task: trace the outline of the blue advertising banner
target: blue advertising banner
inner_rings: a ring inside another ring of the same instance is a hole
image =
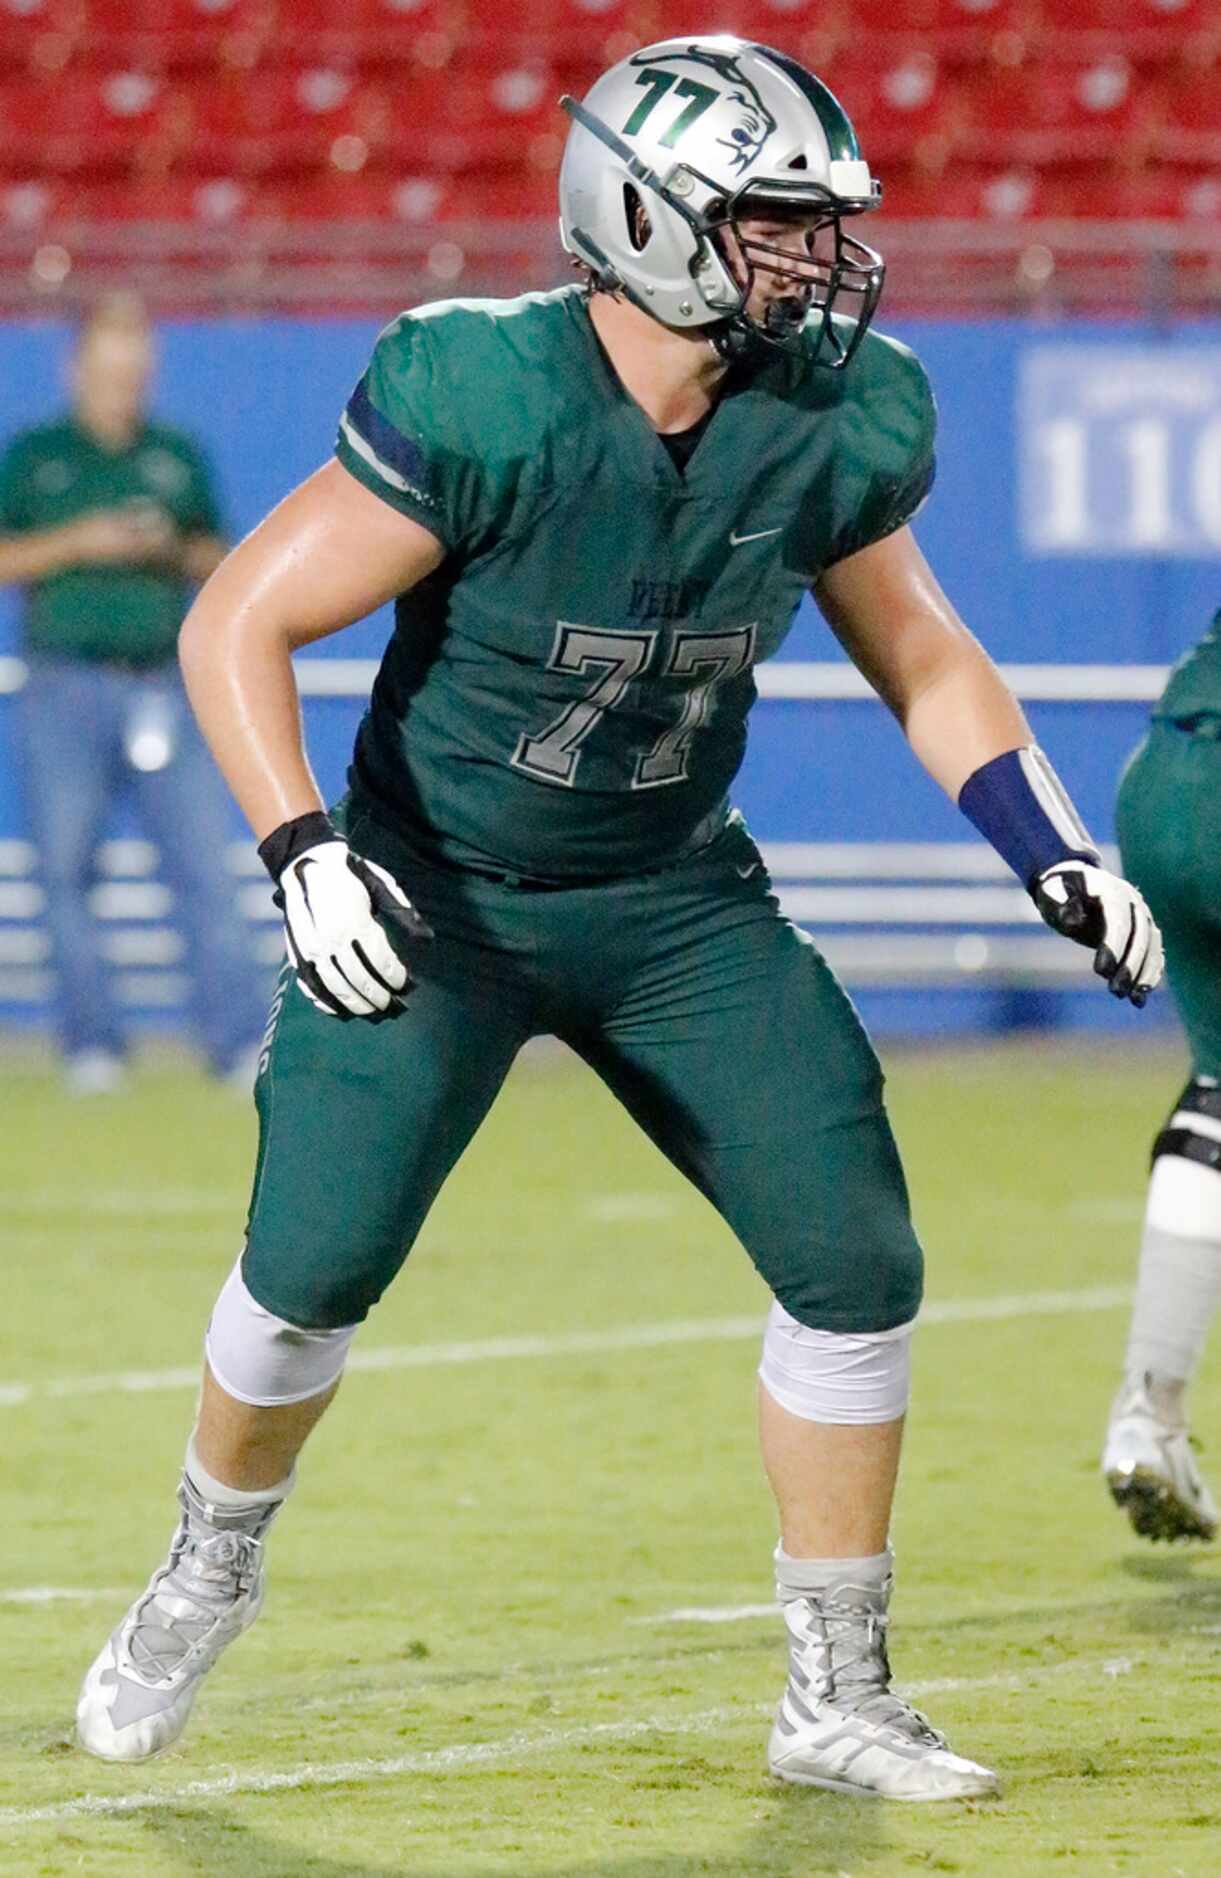
[[[1206,558],[1221,554],[1221,347],[1194,349],[1188,359],[1175,346],[1046,344],[1029,347],[1021,359],[1017,414],[1022,542],[1032,555],[1067,554],[1139,559],[1150,555]]]

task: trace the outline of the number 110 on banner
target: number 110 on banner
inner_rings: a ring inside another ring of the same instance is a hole
[[[1221,347],[1123,346],[1042,346],[1027,353],[1021,363],[1018,402],[1021,531],[1024,545],[1034,553],[1127,556],[1158,554],[1211,558],[1221,549]]]

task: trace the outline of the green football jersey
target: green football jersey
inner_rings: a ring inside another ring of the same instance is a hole
[[[1153,712],[1155,720],[1179,720],[1196,715],[1221,715],[1221,608],[1203,639],[1174,666],[1166,686]]]
[[[408,312],[386,328],[341,420],[337,456],[354,477],[437,536],[448,552],[438,571],[397,602],[396,623],[357,742],[352,782],[357,795],[421,849],[453,863],[542,879],[615,876],[664,865],[713,838],[728,813],[727,793],[743,756],[755,665],[780,647],[802,594],[825,568],[903,525],[933,481],[934,406],[923,370],[905,346],[870,333],[847,371],[836,373],[779,354],[760,370],[732,375],[685,471],[681,471],[613,370],[593,327],[582,288],[575,286],[507,301],[453,301]]]
[[[182,534],[215,534],[220,525],[207,462],[191,440],[175,429],[146,423],[128,448],[110,451],[69,417],[16,436],[0,464],[0,532],[20,533],[60,527],[94,511],[132,503],[151,504],[166,512]],[[31,650],[58,656],[152,667],[172,659],[179,628],[191,595],[184,577],[169,567],[141,563],[69,567],[30,584],[26,589],[25,636]]]

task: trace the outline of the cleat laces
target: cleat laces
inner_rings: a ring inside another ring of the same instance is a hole
[[[246,1533],[228,1530],[201,1537],[191,1530],[190,1520],[185,1517],[173,1542],[169,1560],[134,1611],[127,1646],[130,1670],[150,1687],[173,1677],[188,1657],[198,1652],[241,1597],[250,1589],[258,1574],[261,1542]]]
[[[795,1625],[791,1673],[799,1689],[847,1716],[863,1720],[876,1727],[894,1730],[908,1741],[932,1748],[946,1748],[946,1739],[924,1715],[892,1690],[886,1639],[889,1617],[885,1611],[833,1600],[800,1599],[804,1622],[799,1630]]]

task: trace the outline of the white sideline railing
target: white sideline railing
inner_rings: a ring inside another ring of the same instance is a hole
[[[1025,702],[1152,702],[1163,688],[1170,668],[1164,664],[1001,664],[1000,670],[1018,697]],[[788,700],[869,700],[877,697],[862,675],[847,661],[773,661],[760,664],[754,673],[760,698]],[[378,660],[311,657],[295,661],[298,686],[302,696],[363,699],[368,695],[378,668]],[[19,656],[0,656],[0,695],[16,693],[25,683],[27,666]]]

